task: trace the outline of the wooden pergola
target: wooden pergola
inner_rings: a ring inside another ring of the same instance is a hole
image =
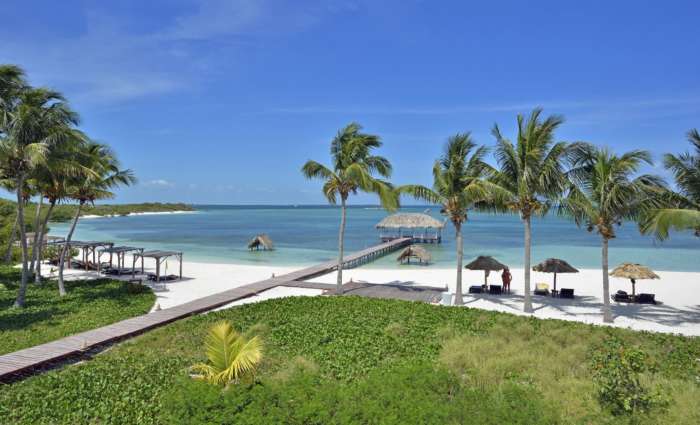
[[[69,250],[74,247],[77,248],[81,248],[82,252],[82,259],[85,270],[89,270],[89,257],[92,256],[92,262],[94,265],[97,261],[97,248],[107,247],[110,248],[114,246],[114,242],[98,241],[57,241],[51,244],[60,245],[67,244]],[[69,269],[70,267],[71,260],[69,261]],[[97,266],[99,270],[99,264]]]
[[[137,257],[141,257],[142,265],[143,267],[143,258],[153,258],[156,263],[156,282],[160,282],[160,267],[163,261],[170,257],[177,257],[179,262],[179,279],[182,280],[182,264],[183,252],[172,251],[153,250],[149,251],[142,251],[134,255],[134,264]]]
[[[112,246],[100,250],[98,254],[98,271],[100,271],[101,262],[99,260],[102,254],[109,254],[109,260],[110,268],[113,268],[113,258],[116,253],[118,274],[122,275],[122,270],[126,269],[125,264],[125,258],[127,253],[134,252],[131,273],[133,278],[135,276],[136,266],[136,261],[138,254],[144,252],[143,248],[127,246]],[[143,257],[141,257],[141,273],[144,273]]]

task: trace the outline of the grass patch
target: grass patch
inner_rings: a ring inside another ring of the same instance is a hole
[[[29,284],[27,292],[26,308],[22,309],[11,308],[16,297],[20,273],[17,269],[5,266],[0,269],[0,355],[54,340],[77,333],[103,326],[125,319],[148,312],[155,302],[155,296],[150,290],[140,293],[129,293],[123,282],[109,279],[101,279],[86,281],[66,281],[67,296],[59,297],[56,281],[50,281],[41,285]]]
[[[464,308],[447,308],[417,303],[349,297],[300,297],[261,302],[183,320],[127,341],[90,361],[0,388],[0,416],[8,423],[94,423],[139,424],[203,423],[601,423],[620,423],[621,419],[599,405],[588,358],[611,335],[646,352],[656,365],[653,378],[672,399],[666,414],[634,419],[648,423],[698,423],[700,417],[699,373],[700,339],[598,327],[572,322],[533,319],[505,314]],[[222,319],[231,321],[238,330],[246,331],[253,327],[265,337],[265,357],[255,385],[237,385],[225,391],[187,379],[187,366],[205,360],[202,342],[210,326]]]

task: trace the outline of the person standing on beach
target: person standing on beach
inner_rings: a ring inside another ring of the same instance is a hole
[[[512,280],[512,276],[510,272],[508,267],[505,267],[503,271],[501,276],[503,285],[503,289],[505,293],[510,293],[510,284]]]

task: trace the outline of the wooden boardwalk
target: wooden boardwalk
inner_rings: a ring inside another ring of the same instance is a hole
[[[319,284],[308,282],[300,282],[334,271],[338,263],[328,262],[316,266],[310,267],[273,278],[256,282],[188,302],[181,305],[132,318],[54,341],[0,356],[0,382],[10,382],[43,368],[63,361],[74,356],[80,356],[89,351],[142,333],[149,330],[189,316],[212,310],[238,300],[256,295],[277,286],[293,286],[329,289],[335,285]],[[344,260],[344,267],[355,267],[392,252],[410,243],[409,237],[380,244],[349,255]]]

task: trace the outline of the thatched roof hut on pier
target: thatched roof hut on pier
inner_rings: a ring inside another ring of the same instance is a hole
[[[388,216],[381,220],[375,227],[380,230],[380,238],[384,242],[399,238],[407,237],[411,237],[413,242],[418,243],[441,243],[441,233],[446,223],[427,214],[417,213],[398,213]]]
[[[270,237],[266,234],[259,234],[250,240],[247,246],[249,250],[258,250],[262,248],[264,250],[273,250],[274,248],[273,243]]]

